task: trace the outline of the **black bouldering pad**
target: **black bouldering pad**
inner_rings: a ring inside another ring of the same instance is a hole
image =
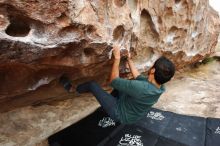
[[[191,116],[182,115],[171,112],[159,110],[154,108],[150,109],[148,113],[141,119],[135,123],[131,125],[125,125],[113,122],[101,107],[93,113],[87,117],[83,119],[77,123],[53,135],[48,139],[50,146],[114,146],[220,146],[220,119],[212,118],[207,118]]]
[[[165,129],[169,123],[170,123],[172,119],[174,114],[172,112],[168,112],[160,110],[153,108],[151,108],[147,114],[141,119],[135,123],[135,125],[140,126],[146,129],[150,130],[155,133],[159,135],[163,134]]]
[[[147,115],[140,120],[135,124],[151,131],[163,137],[167,138],[171,140],[177,141],[184,144],[192,146],[202,146],[205,142],[206,119],[201,117],[188,116],[176,114],[171,112],[164,111],[152,108],[147,114]]]
[[[212,118],[207,118],[206,131],[206,146],[220,146],[220,119]]]
[[[117,126],[118,128],[119,123],[115,123],[112,119],[110,119],[106,112],[101,108],[98,108],[96,111],[85,118],[74,124],[70,126],[55,134],[48,138],[49,144],[51,146],[95,146],[108,136]]]
[[[205,118],[189,116],[181,115],[177,114],[173,114],[172,120],[169,123],[163,132],[162,135],[165,137],[184,144],[192,146],[200,146],[204,145],[205,141],[205,134],[206,124],[206,120]]]
[[[180,143],[166,138],[158,135],[159,134],[154,133],[151,131],[139,126],[133,125],[126,125],[119,131],[114,135],[109,137],[108,136],[108,141],[105,141],[105,143],[101,143],[97,146],[187,146],[185,145]]]

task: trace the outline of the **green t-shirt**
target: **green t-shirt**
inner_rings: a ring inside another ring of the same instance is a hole
[[[164,85],[163,85],[159,88],[158,88],[154,85],[148,81],[148,80],[145,76],[141,75],[140,75],[134,80],[130,80],[119,78],[119,77],[115,79],[111,82],[111,86],[115,89],[119,91],[119,98],[117,102],[117,107],[116,111],[119,119],[121,123],[129,124],[133,123],[138,120],[145,115],[151,106],[157,102],[160,96],[165,90]]]

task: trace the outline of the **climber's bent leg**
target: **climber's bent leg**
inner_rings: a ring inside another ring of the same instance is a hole
[[[96,98],[100,104],[113,120],[118,121],[119,121],[117,116],[116,111],[117,99],[110,94],[105,91],[94,81],[90,81],[85,83],[84,83],[77,86],[76,91],[80,93],[91,92]]]

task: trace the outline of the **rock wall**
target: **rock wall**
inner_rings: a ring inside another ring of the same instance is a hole
[[[219,15],[209,5],[207,0],[101,0],[32,0],[0,0],[0,80],[1,84],[0,89],[0,112],[8,111],[20,107],[30,105],[39,105],[56,100],[62,100],[66,98],[61,98],[65,92],[57,83],[57,79],[62,73],[67,73],[76,84],[83,81],[94,79],[105,85],[110,70],[111,62],[109,53],[111,49],[111,44],[119,44],[123,48],[128,49],[132,54],[136,65],[141,71],[145,71],[160,55],[164,55],[174,61],[177,68],[181,68],[188,64],[196,62],[213,53],[217,42],[220,28]]]

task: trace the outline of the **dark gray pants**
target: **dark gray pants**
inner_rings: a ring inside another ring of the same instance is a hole
[[[110,94],[108,93],[104,90],[94,81],[88,81],[90,82],[86,82],[77,86],[76,90],[80,93],[91,92],[96,98],[100,104],[108,114],[114,121],[119,121],[116,112],[116,108],[118,97],[118,91],[116,90],[112,90],[114,91]]]

